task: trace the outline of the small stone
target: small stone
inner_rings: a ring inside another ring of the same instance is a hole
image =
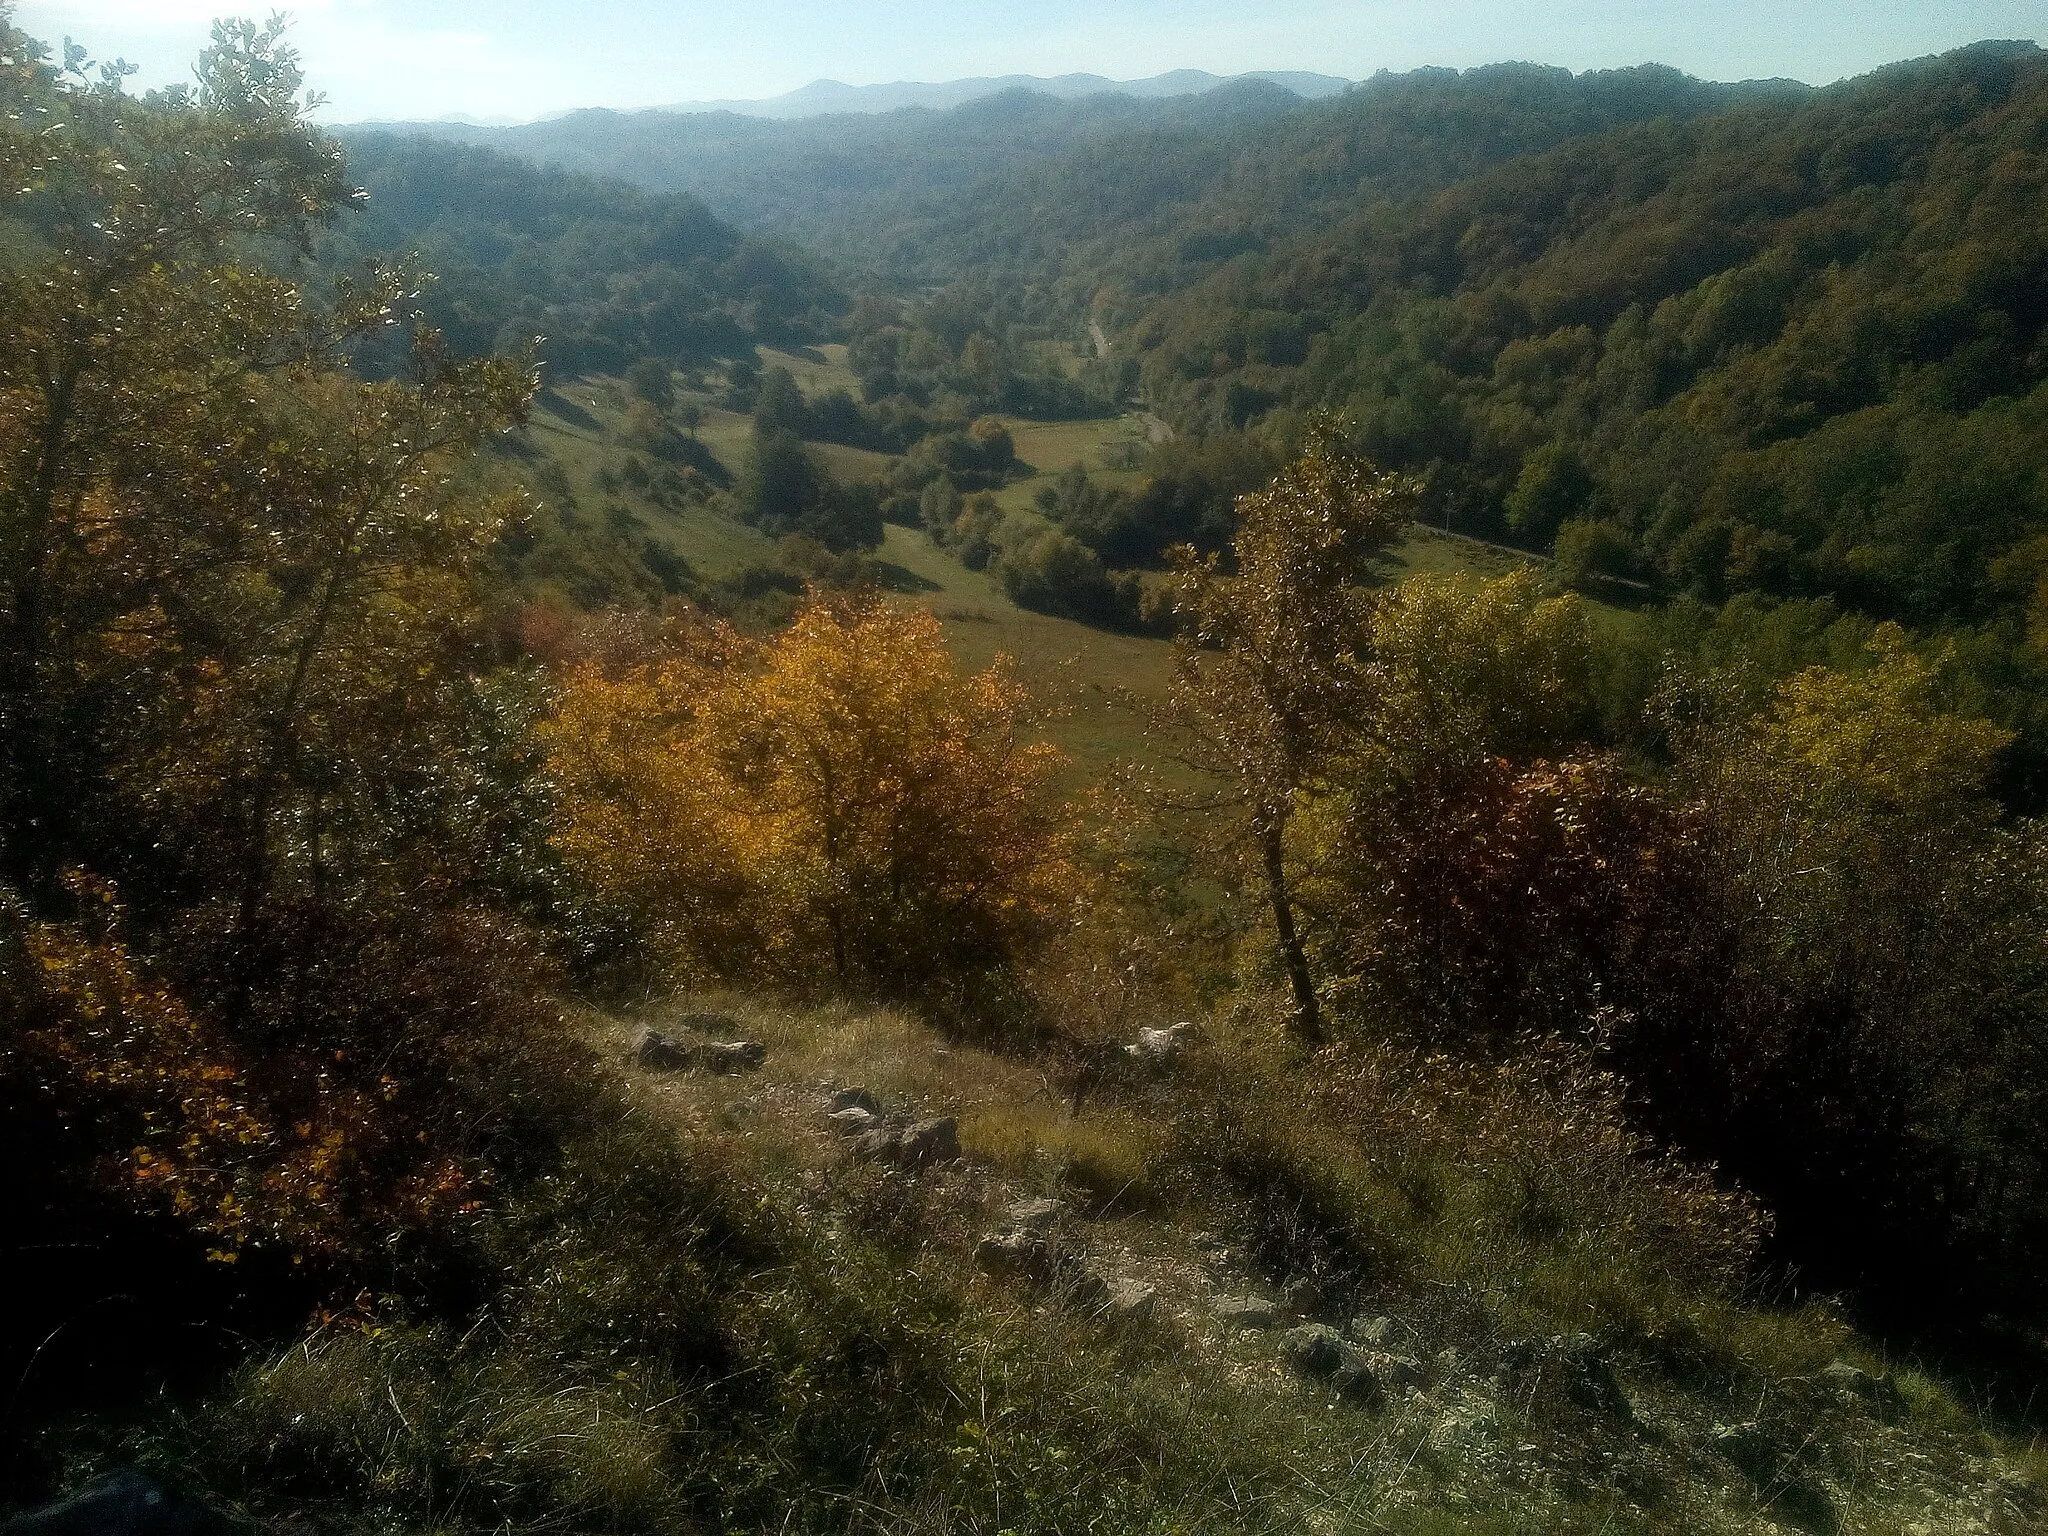
[[[1154,1286],[1133,1280],[1110,1282],[1102,1314],[1114,1320],[1132,1322],[1149,1322],[1156,1314],[1157,1291]]]
[[[690,1071],[703,1070],[718,1074],[730,1074],[757,1070],[765,1063],[766,1046],[756,1041],[737,1041],[725,1042],[674,1037],[649,1029],[641,1033],[633,1050],[632,1059],[637,1066],[653,1070]]]
[[[1154,1064],[1163,1064],[1184,1055],[1194,1044],[1198,1031],[1193,1022],[1183,1021],[1165,1028],[1142,1028],[1136,1041],[1124,1046],[1125,1053],[1134,1059]]]
[[[696,1064],[715,1074],[728,1075],[758,1070],[766,1063],[766,1045],[757,1041],[740,1040],[727,1042],[707,1041],[695,1048]]]
[[[883,1128],[875,1128],[860,1134],[853,1144],[853,1155],[860,1160],[869,1161],[895,1162],[900,1154],[900,1133]]]
[[[226,1536],[235,1526],[209,1508],[183,1496],[135,1470],[123,1468],[88,1483],[58,1503],[18,1514],[0,1524],[7,1536]]]
[[[1306,1374],[1326,1378],[1334,1375],[1355,1353],[1335,1329],[1320,1323],[1309,1323],[1290,1329],[1280,1337],[1279,1346],[1283,1357],[1296,1369]]]
[[[1011,1229],[1043,1233],[1051,1228],[1067,1208],[1063,1202],[1045,1197],[1026,1197],[1013,1202],[1006,1210],[1005,1219]]]
[[[900,1161],[909,1167],[922,1168],[937,1163],[957,1160],[961,1155],[955,1118],[947,1117],[920,1122],[905,1130],[900,1137]]]
[[[870,1116],[879,1119],[882,1112],[880,1102],[865,1088],[854,1087],[833,1092],[830,1099],[830,1110],[835,1115],[846,1110],[855,1109],[863,1111]]]
[[[877,1116],[867,1109],[855,1106],[836,1110],[827,1117],[841,1135],[858,1136],[876,1129],[880,1123]]]
[[[1411,1356],[1367,1350],[1361,1352],[1366,1364],[1372,1369],[1382,1386],[1390,1390],[1402,1392],[1420,1388],[1426,1380],[1426,1370],[1422,1363]]]
[[[1044,1239],[1036,1233],[1026,1230],[1013,1230],[984,1236],[977,1245],[974,1256],[977,1266],[993,1274],[1043,1278],[1051,1272],[1051,1258]]]
[[[1339,1396],[1346,1400],[1377,1410],[1385,1404],[1387,1386],[1374,1362],[1376,1358],[1348,1346],[1346,1357],[1329,1379]]]
[[[1223,1322],[1243,1328],[1266,1329],[1274,1327],[1279,1317],[1274,1303],[1263,1298],[1250,1296],[1230,1297],[1218,1298],[1214,1306],[1215,1315]]]
[[[1395,1341],[1398,1324],[1392,1317],[1384,1315],[1361,1315],[1353,1318],[1348,1326],[1347,1331],[1351,1339],[1359,1344],[1374,1348],[1383,1349]]]
[[[650,1029],[641,1032],[630,1054],[635,1065],[647,1070],[687,1070],[691,1061],[689,1048],[683,1043]]]
[[[1853,1397],[1885,1411],[1895,1410],[1902,1405],[1902,1399],[1895,1382],[1890,1376],[1876,1377],[1846,1361],[1836,1360],[1820,1372],[1823,1383],[1842,1395]]]

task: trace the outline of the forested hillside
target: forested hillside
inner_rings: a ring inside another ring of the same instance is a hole
[[[1155,241],[1168,243],[1181,278],[1364,205],[1445,185],[1488,165],[1623,123],[1708,112],[1736,101],[1802,94],[1798,85],[1715,86],[1655,67],[1577,77],[1561,70],[1509,64],[1464,73],[1442,69],[1378,78],[1339,97],[1314,103],[1254,81],[1237,82],[1201,97],[1149,102],[1114,96],[1070,102],[1017,90],[942,113],[923,109],[778,123],[719,114],[586,112],[514,129],[419,124],[420,131],[666,192],[690,192],[746,227],[772,229],[831,253],[873,281],[894,285],[969,279],[1035,291],[1129,261],[1156,268]]]
[[[1426,477],[1429,514],[1457,528],[1547,549],[1560,533],[1575,577],[1636,579],[1716,600],[1736,591],[1815,596],[1922,623],[1975,622],[2025,610],[2044,561],[2030,541],[2044,522],[2033,392],[2042,375],[2040,145],[2048,68],[2033,46],[1989,45],[1814,92],[1794,86],[1714,87],[1657,69],[1578,77],[1520,66],[1382,79],[1324,104],[1242,96],[1159,106],[1004,98],[946,114],[899,113],[867,124],[765,125],[692,118],[573,119],[495,135],[505,145],[697,190],[727,212],[820,243],[856,281],[958,284],[994,317],[1078,336],[1099,320],[1145,398],[1186,433],[1245,428],[1318,404],[1346,410],[1375,458]],[[738,190],[742,182],[782,189],[780,205]]]
[[[944,112],[924,108],[779,122],[724,113],[613,112],[594,110],[519,128],[481,128],[450,124],[408,125],[408,131],[493,149],[547,165],[626,180],[650,191],[698,195],[724,217],[829,250],[851,270],[891,284],[947,278],[908,238],[905,225],[945,215],[956,199],[975,196],[990,176],[1019,161],[1043,161],[1107,135],[1157,125],[1175,136],[1208,139],[1238,123],[1269,123],[1301,107],[1301,99],[1277,86],[1244,81],[1197,98],[1148,103],[1114,95],[1067,101],[1016,89]],[[369,135],[344,129],[345,143]]]
[[[1892,70],[1803,99],[1749,104],[1689,122],[1661,120],[1575,141],[1403,205],[1367,212],[1154,303],[1135,292],[1108,300],[1144,356],[1146,388],[1183,423],[1239,423],[1275,406],[1334,404],[1352,413],[1367,451],[1429,477],[1433,504],[1457,525],[1548,544],[1561,530],[1575,571],[1645,578],[1714,599],[1739,590],[1815,595],[1925,623],[1983,618],[2029,601],[2042,525],[2042,282],[2048,263],[2041,152],[2048,111],[2048,62],[2031,48],[1990,47]]]
[[[618,372],[642,356],[662,356],[681,364],[739,355],[758,343],[801,345],[830,335],[849,302],[818,259],[772,239],[744,234],[686,195],[643,195],[624,183],[540,170],[512,157],[423,139],[358,136],[348,144],[349,173],[366,193],[362,215],[324,237],[322,264],[343,271],[395,253],[415,252],[433,278],[419,300],[453,346],[468,356],[520,347],[540,337],[542,359],[559,378],[592,371]]]

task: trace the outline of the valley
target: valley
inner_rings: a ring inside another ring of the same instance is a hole
[[[188,88],[158,89],[35,38],[0,0],[0,1148],[0,1223],[21,1287],[0,1325],[0,1536],[1183,1536],[2033,1532],[2048,1514],[2048,57],[2035,42],[1980,42],[1820,84],[1512,63],[1336,75],[987,78],[527,122],[324,125],[289,22],[219,24]]]

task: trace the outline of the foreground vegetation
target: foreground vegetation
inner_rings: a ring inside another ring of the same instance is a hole
[[[338,149],[308,125],[279,27],[221,26],[193,89],[139,100],[0,23],[0,169],[8,178],[0,403],[0,1213],[28,1280],[0,1325],[6,1497],[26,1503],[121,1460],[262,1521],[338,1531],[2024,1530],[2048,1514],[2032,1414],[2048,1256],[2041,828],[1998,796],[2012,732],[1987,717],[1954,646],[1816,603],[1596,611],[1516,560],[1480,575],[1413,531],[1428,488],[1361,457],[1357,424],[1323,416],[1181,445],[1057,419],[1078,360],[951,326],[943,307],[857,306],[839,343],[761,358],[746,328],[600,381],[450,347],[400,272],[371,267],[316,298],[323,243],[354,201]],[[1059,698],[996,653],[998,635],[1068,639],[1095,670]],[[675,281],[724,282],[723,234],[668,208],[715,249]]]

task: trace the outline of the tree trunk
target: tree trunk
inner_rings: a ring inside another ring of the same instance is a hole
[[[1324,1040],[1319,1004],[1308,962],[1295,923],[1285,869],[1284,816],[1261,815],[1255,829],[1263,858],[1267,888],[1277,938],[1284,958],[1295,1005],[1290,1031],[1305,1044],[1320,1045]]]

